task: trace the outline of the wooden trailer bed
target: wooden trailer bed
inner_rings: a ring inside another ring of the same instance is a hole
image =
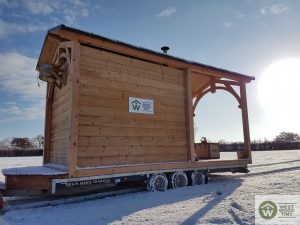
[[[146,176],[148,184],[153,184],[154,174],[158,174],[157,179],[164,183],[168,182],[166,176],[171,176],[170,181],[175,188],[174,179],[179,176],[183,185],[187,185],[187,177],[192,181],[196,175],[201,180],[200,176],[210,171],[246,171],[247,164],[251,163],[251,154],[246,89],[246,84],[252,82],[253,77],[152,51],[61,25],[48,31],[37,65],[40,79],[47,82],[45,129],[44,166],[37,168],[45,171],[51,168],[56,172],[46,174],[25,173],[26,169],[21,169],[14,172],[7,170],[3,172],[6,177],[6,191],[24,188],[52,189],[57,183],[85,179],[107,177]],[[207,159],[198,160],[199,148],[195,152],[194,129],[193,119],[198,102],[208,93],[214,93],[220,90],[227,91],[236,99],[242,115],[244,142],[244,149],[237,153],[238,160],[225,160],[213,159],[216,155],[203,154]],[[116,178],[113,182],[123,179]]]

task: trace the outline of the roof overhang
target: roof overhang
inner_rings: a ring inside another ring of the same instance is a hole
[[[223,69],[176,57],[129,44],[94,34],[83,31],[63,25],[60,25],[49,30],[45,38],[42,50],[37,65],[37,70],[39,70],[39,65],[46,63],[51,63],[51,60],[59,43],[63,41],[77,41],[83,44],[97,48],[105,49],[120,54],[148,61],[165,66],[168,66],[179,69],[189,69],[193,72],[219,78],[223,78],[245,83],[248,83],[255,79],[254,77]]]

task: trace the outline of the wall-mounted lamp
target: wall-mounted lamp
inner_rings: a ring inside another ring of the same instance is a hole
[[[62,65],[58,66],[46,63],[42,64],[39,69],[39,79],[46,82],[53,83],[58,87],[61,88],[61,86],[66,84],[68,71],[68,64],[65,59]]]
[[[56,79],[53,74],[54,72],[55,74],[53,66],[50,64],[42,64],[39,69],[39,79],[46,82],[52,83],[56,81]]]

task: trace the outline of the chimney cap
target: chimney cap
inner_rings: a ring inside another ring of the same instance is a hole
[[[167,52],[170,48],[168,46],[164,46],[160,48],[162,49],[160,50],[162,50],[164,54],[167,54]]]

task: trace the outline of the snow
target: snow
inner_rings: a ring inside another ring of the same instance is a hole
[[[28,166],[24,167],[14,167],[12,168],[2,169],[2,174],[5,175],[61,175],[66,174],[68,173],[64,172],[54,169],[44,166]]]
[[[62,200],[48,201],[44,200],[44,204],[36,205],[7,211],[4,215],[0,216],[0,224],[7,225],[37,225],[41,224],[46,225],[56,224],[69,225],[83,224],[87,225],[116,224],[181,224],[185,225],[194,224],[254,224],[254,199],[255,195],[277,194],[300,194],[300,150],[284,151],[253,152],[253,164],[249,166],[250,174],[240,174],[222,173],[213,175],[210,179],[209,184],[175,189],[164,192],[147,192],[145,191],[103,198],[99,196],[95,196],[75,202]],[[22,158],[18,158],[10,163],[1,163],[8,158],[0,158],[0,167],[9,166],[19,160],[18,165],[22,165]],[[32,161],[30,165],[37,164],[42,160],[37,157],[30,157]],[[222,156],[230,157],[233,153],[227,153]],[[5,198],[6,202],[10,198]]]
[[[30,166],[41,166],[43,161],[43,158],[40,156],[35,156],[33,157],[0,157],[0,170],[4,169],[5,168],[15,167]],[[3,174],[0,171],[0,181],[3,181],[4,183],[5,178]]]

